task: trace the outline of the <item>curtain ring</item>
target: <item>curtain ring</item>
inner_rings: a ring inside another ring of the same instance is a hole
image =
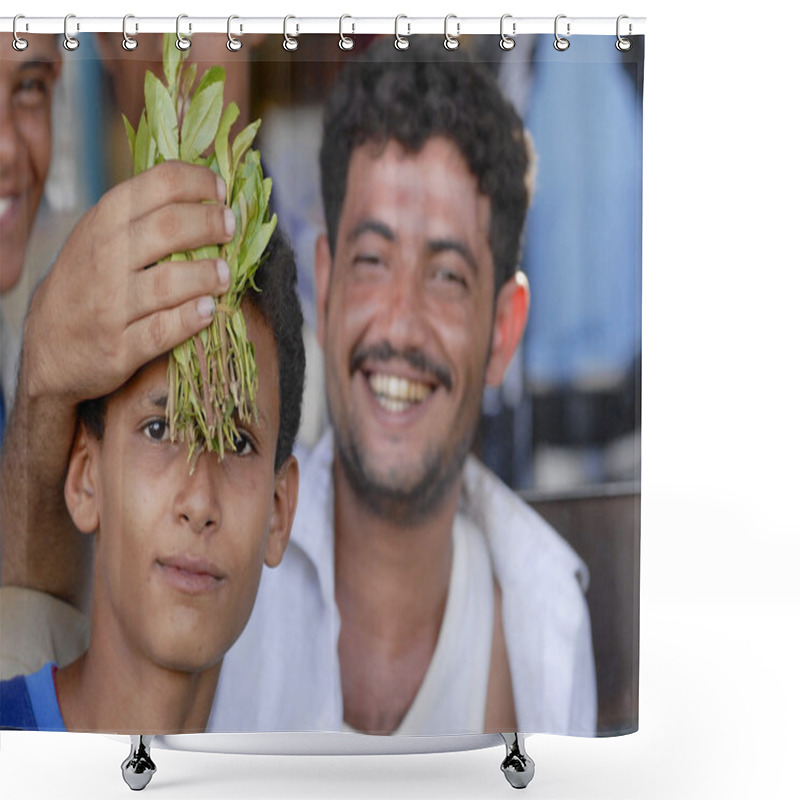
[[[345,14],[340,17],[339,26],[339,33],[340,37],[339,44],[340,49],[347,51],[352,50],[355,43],[353,38],[344,36],[343,29],[343,24],[345,19],[353,19],[349,14]],[[355,33],[355,23],[352,23],[352,33]]]
[[[182,51],[188,50],[192,44],[191,39],[185,37],[181,34],[180,27],[181,20],[188,18],[188,14],[179,14],[176,19],[176,40],[175,44],[176,48]],[[189,31],[191,34],[191,22],[189,25]]]
[[[554,44],[555,49],[559,51],[564,51],[568,49],[570,45],[569,39],[560,36],[558,30],[559,19],[566,19],[568,15],[560,14],[555,17],[554,30],[555,39]],[[570,33],[570,23],[567,21],[567,37]]]
[[[127,33],[127,21],[130,19],[135,19],[134,15],[130,14],[126,14],[123,18],[122,29],[123,38],[121,44],[122,48],[128,51],[135,50],[138,45],[138,41],[133,37],[129,36]],[[138,22],[135,26],[135,28],[138,32]]]
[[[17,24],[19,19],[25,19],[24,15],[19,14],[15,16],[14,15],[12,27],[13,39],[12,45],[15,50],[19,52],[23,51],[27,48],[29,43],[26,39],[20,37],[17,32]],[[27,28],[27,22],[26,24],[26,30]]]
[[[79,40],[69,34],[68,29],[69,20],[76,18],[76,14],[66,14],[64,22],[64,36],[63,47],[69,51],[73,51],[77,49],[79,45]],[[79,24],[76,24],[76,29],[79,30]]]
[[[619,52],[627,52],[631,47],[631,43],[630,39],[622,37],[620,33],[620,24],[623,19],[629,19],[628,15],[620,15],[617,19],[616,28],[617,40],[615,45]],[[630,35],[632,31],[632,26],[629,22],[628,27],[628,34]]]
[[[512,18],[512,14],[505,14],[501,17],[500,24],[500,41],[499,45],[501,49],[508,51],[514,48],[515,44],[515,41],[512,37],[516,35],[516,23],[512,21],[512,35],[511,37],[505,34],[504,27],[505,20]]]
[[[226,44],[227,49],[232,52],[238,52],[242,47],[242,41],[238,38],[234,37],[231,31],[231,25],[232,21],[240,18],[235,15],[228,16],[227,27],[227,32],[228,40]],[[242,28],[240,24],[240,34],[242,30]]]
[[[397,50],[403,51],[407,49],[410,45],[409,39],[400,35],[399,32],[399,21],[402,19],[409,19],[406,15],[402,14],[395,17],[395,40],[394,45]],[[407,23],[407,36],[411,35],[410,27],[410,23]]]
[[[295,51],[298,47],[298,43],[297,39],[289,35],[287,31],[287,28],[289,20],[294,20],[297,18],[291,15],[287,15],[284,19],[284,24],[283,28],[284,36],[283,48],[288,51]],[[298,23],[296,33],[299,33],[299,25]]]
[[[444,42],[444,47],[450,51],[455,50],[459,47],[458,37],[460,34],[460,22],[456,21],[456,32],[455,37],[448,32],[448,24],[450,19],[457,18],[456,14],[449,14],[445,17],[444,28],[445,37]]]

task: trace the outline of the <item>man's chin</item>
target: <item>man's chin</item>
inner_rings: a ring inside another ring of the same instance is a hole
[[[396,463],[389,466],[382,460],[365,458],[354,447],[337,446],[337,454],[346,479],[359,503],[367,507],[377,516],[408,525],[418,523],[433,513],[440,507],[460,472],[463,462],[450,464],[448,469],[441,458],[428,455],[421,464],[404,468]]]

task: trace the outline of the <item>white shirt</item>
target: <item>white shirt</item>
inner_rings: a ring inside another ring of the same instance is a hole
[[[255,607],[244,632],[225,657],[208,727],[209,732],[260,731],[343,731],[343,706],[338,656],[339,617],[334,590],[332,435],[330,429],[302,464],[298,507],[290,542],[280,567],[263,571]],[[485,537],[493,571],[502,589],[504,626],[519,732],[540,732],[592,736],[596,727],[596,690],[589,615],[583,591],[588,587],[588,570],[568,544],[531,509],[472,456],[465,465],[459,513]],[[457,728],[462,723],[455,719],[450,734],[475,732]],[[435,734],[444,733],[439,719],[435,729],[417,732]]]

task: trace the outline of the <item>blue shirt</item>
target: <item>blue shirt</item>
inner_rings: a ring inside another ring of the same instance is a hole
[[[23,730],[55,731],[62,732],[66,731],[58,702],[54,681],[55,663],[49,662],[37,672],[26,676],[18,676],[9,680],[0,682],[0,728],[7,728]]]

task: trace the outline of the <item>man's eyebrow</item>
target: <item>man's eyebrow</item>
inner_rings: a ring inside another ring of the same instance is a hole
[[[453,239],[437,239],[429,241],[428,246],[429,251],[433,254],[450,251],[454,251],[461,256],[470,268],[474,275],[478,275],[478,264],[472,252],[466,244],[459,240]]]
[[[52,72],[55,68],[55,59],[49,59],[37,58],[25,62],[21,62],[19,66],[20,70],[31,71],[42,68],[45,68]]]
[[[372,232],[384,238],[388,241],[393,242],[395,238],[394,234],[390,227],[384,223],[374,219],[367,219],[358,223],[349,233],[347,237],[348,243],[351,243],[364,233],[368,232]]]

